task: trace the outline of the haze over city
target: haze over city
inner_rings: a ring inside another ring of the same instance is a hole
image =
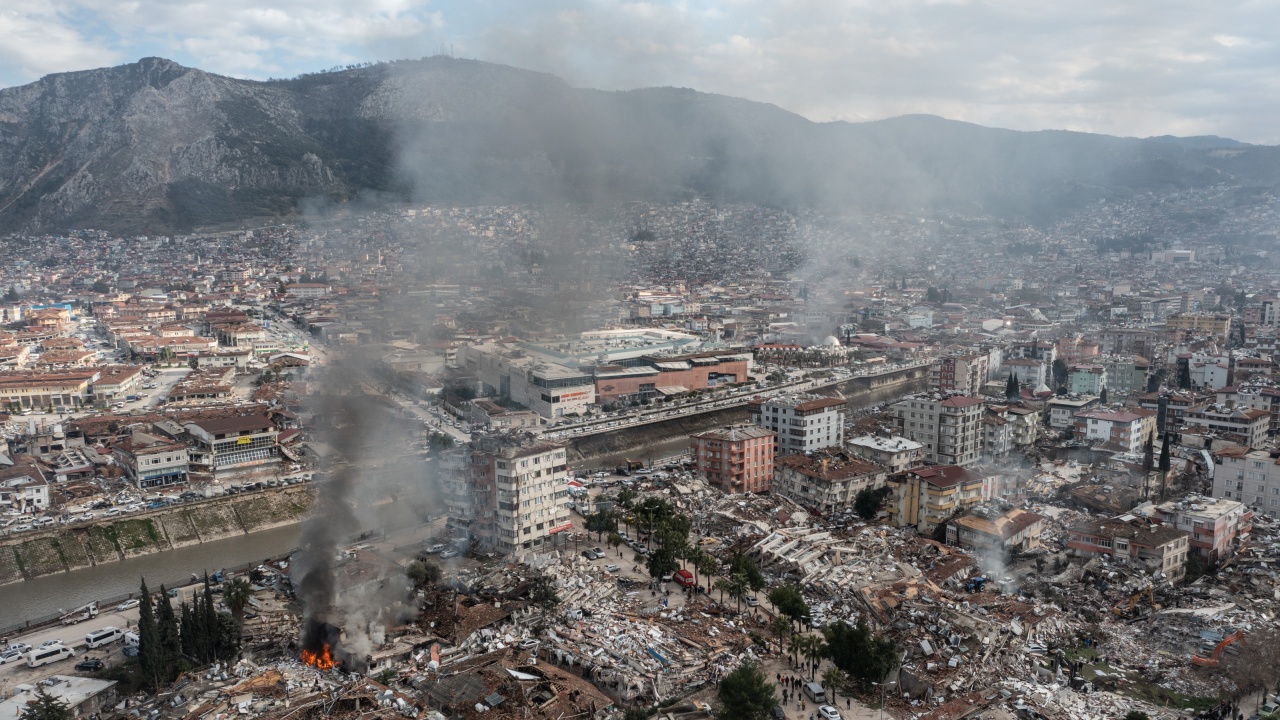
[[[1262,5],[910,2],[558,2],[13,0],[0,18],[0,720],[884,720],[1277,720],[1280,709],[1280,139],[1273,9]]]

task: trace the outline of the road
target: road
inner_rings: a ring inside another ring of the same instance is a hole
[[[892,365],[874,371],[862,370],[853,371],[835,370],[833,377],[828,379],[798,380],[767,388],[730,391],[715,394],[709,399],[693,404],[670,407],[628,410],[606,416],[563,425],[550,429],[545,436],[551,439],[569,439],[616,431],[618,429],[665,421],[745,405],[755,398],[776,396],[789,393],[808,392],[834,386],[859,377],[872,377],[930,365],[932,358]]]

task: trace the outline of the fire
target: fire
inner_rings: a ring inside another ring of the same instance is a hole
[[[319,653],[308,650],[303,650],[301,654],[301,659],[307,664],[323,670],[328,670],[334,668],[336,664],[331,653],[329,643],[324,643]]]

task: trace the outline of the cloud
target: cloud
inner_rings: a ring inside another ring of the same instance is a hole
[[[681,86],[773,103],[815,120],[872,119],[907,113],[927,113],[1017,129],[1061,128],[1124,135],[1211,133],[1257,142],[1280,142],[1273,119],[1280,111],[1280,50],[1263,30],[1278,25],[1280,9],[1263,3],[1171,0],[1159,4],[1077,0],[1030,4],[1003,0],[601,0],[353,0],[10,0],[0,19],[0,80],[29,81],[49,71],[77,69],[149,54],[163,55],[210,71],[246,77],[282,76],[356,62],[428,55],[452,48],[456,54],[554,73],[577,86],[618,89],[660,85]]]

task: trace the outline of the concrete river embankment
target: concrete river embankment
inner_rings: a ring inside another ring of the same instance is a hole
[[[0,540],[0,586],[112,563],[147,555],[249,534],[297,523],[311,506],[314,495],[311,486],[294,486],[241,495],[227,496],[82,524],[26,532]]]

